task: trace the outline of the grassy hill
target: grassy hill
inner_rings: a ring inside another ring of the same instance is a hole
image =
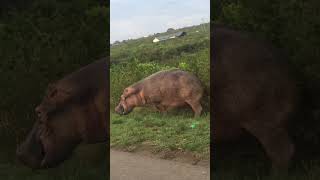
[[[118,44],[111,47],[111,63],[125,62],[134,58],[136,58],[143,62],[156,61],[160,63],[167,63],[180,56],[184,53],[190,54],[194,54],[201,50],[208,49],[210,40],[209,33],[209,24],[207,23],[196,26],[181,28],[169,33],[168,32],[160,33],[143,38],[128,40],[123,41]],[[152,42],[155,37],[162,36],[179,31],[184,31],[188,34],[183,37],[155,43]]]
[[[165,35],[169,32],[159,33],[146,37],[123,41],[115,45],[111,46],[111,65],[110,69],[111,89],[110,95],[111,111],[111,146],[128,150],[133,150],[147,144],[157,151],[186,151],[194,153],[202,158],[208,158],[209,154],[210,133],[209,122],[210,116],[209,109],[210,71],[209,48],[210,38],[209,23],[200,25],[178,29],[172,32],[184,31],[188,34],[182,37],[154,43],[151,41],[156,37]],[[158,71],[172,68],[177,68],[191,72],[197,76],[201,81],[205,89],[205,94],[202,101],[204,112],[200,118],[194,119],[191,109],[183,109],[169,112],[166,114],[160,114],[148,108],[137,108],[130,114],[126,116],[121,116],[114,113],[114,108],[117,104],[124,88]]]

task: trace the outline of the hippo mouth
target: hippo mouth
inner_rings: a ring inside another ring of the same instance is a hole
[[[25,151],[20,147],[17,148],[17,153],[16,151],[19,160],[21,163],[29,167],[34,170],[41,169],[45,168],[46,167],[42,165],[42,163],[46,156],[46,153],[44,147],[42,143],[39,143],[37,146],[38,151],[33,151],[27,152]]]
[[[128,111],[126,112],[122,112],[122,115],[126,115],[130,113],[132,111]]]
[[[40,168],[43,169],[50,167],[48,165],[48,159],[49,155],[48,150],[45,149],[45,146],[41,141],[40,145],[41,143],[41,156],[42,158],[40,164]]]
[[[126,115],[130,113],[133,109],[134,108],[130,108],[126,110],[124,108],[121,104],[116,111],[119,115]]]
[[[49,146],[41,142],[41,157],[40,165],[39,169],[42,169],[53,168],[57,166],[61,163],[62,163],[65,158],[65,157],[56,153],[54,153],[54,150],[48,147]]]
[[[41,143],[40,149],[40,153],[43,160],[44,158],[46,155],[46,154],[43,144]]]
[[[16,151],[19,160],[21,163],[29,167],[34,170],[41,169],[45,169],[49,168],[54,167],[57,165],[58,165],[58,161],[53,161],[53,155],[45,145],[42,141],[38,141],[37,146],[35,151],[35,149],[31,151],[24,151],[21,147],[21,146],[17,148],[17,153]]]
[[[71,157],[73,153],[73,151],[80,142],[81,141],[64,141],[60,139],[61,140],[53,141],[43,141],[41,142],[42,148],[42,157],[40,165],[40,168],[43,169],[54,168],[58,166]]]

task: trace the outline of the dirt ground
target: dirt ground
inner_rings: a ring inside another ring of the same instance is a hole
[[[140,150],[136,152],[125,152],[117,150],[112,149],[110,152],[110,174],[111,180],[164,180],[162,179],[171,180],[210,180],[210,172],[209,161],[203,160],[196,160],[197,158],[193,157],[189,157],[188,154],[179,153],[175,152],[174,154],[166,153],[161,153],[156,155],[148,151]]]

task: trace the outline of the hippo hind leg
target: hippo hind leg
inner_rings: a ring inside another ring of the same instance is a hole
[[[167,111],[167,107],[163,105],[159,104],[155,106],[158,111],[162,113]]]
[[[200,116],[202,111],[202,107],[199,101],[200,100],[187,100],[186,103],[190,105],[193,110],[195,114],[194,117],[198,117]]]
[[[289,163],[293,155],[294,151],[294,146],[289,137],[288,133],[286,129],[282,127],[272,127],[267,125],[263,125],[263,123],[259,122],[261,123],[248,123],[244,125],[244,128],[250,133],[257,138],[257,139],[263,147],[266,153],[272,162],[272,175],[277,175],[286,174],[288,169]]]

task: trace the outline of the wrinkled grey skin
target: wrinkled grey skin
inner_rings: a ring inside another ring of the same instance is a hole
[[[88,143],[86,144],[106,142],[108,135],[107,111],[107,90],[106,86],[107,80],[107,68],[106,59],[102,59],[86,66],[75,72],[70,74],[53,84],[49,85],[46,94],[41,103],[37,106],[35,110],[38,116],[31,130],[23,143],[17,147],[17,156],[19,160],[27,166],[34,169],[48,168],[57,166],[69,157],[78,144],[83,143]]]
[[[287,170],[290,161],[294,153],[294,146],[288,134],[287,127],[287,123],[290,115],[296,107],[298,97],[296,83],[292,78],[288,69],[288,65],[280,55],[279,53],[266,43],[252,38],[246,34],[218,25],[213,25],[212,29],[213,37],[213,42],[212,80],[212,88],[213,116],[214,116],[212,136],[217,143],[241,138],[247,132],[254,136],[261,144],[272,163],[273,170],[278,171]]]
[[[116,112],[121,115],[125,115],[131,112],[135,107],[144,106],[152,106],[157,108],[161,112],[167,111],[174,108],[182,106],[188,105],[192,108],[194,112],[196,117],[201,115],[202,107],[200,101],[203,95],[203,89],[201,84],[198,78],[192,74],[188,72],[177,69],[170,70],[160,71],[151,75],[140,81],[126,88],[121,96],[121,100],[115,109]]]

